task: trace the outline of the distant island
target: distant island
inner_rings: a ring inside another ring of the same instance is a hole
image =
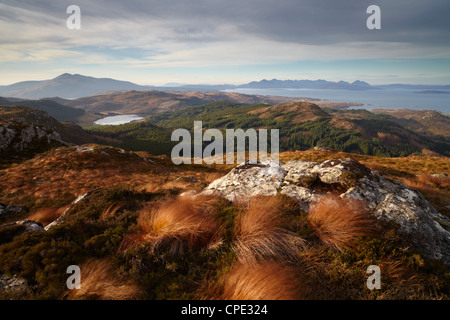
[[[331,81],[323,80],[277,80],[278,79],[266,80],[265,79],[260,81],[255,81],[245,84],[236,87],[243,88],[275,88],[298,89],[333,89],[356,90],[370,90],[377,89],[366,82],[357,80],[351,83],[344,81],[335,82]]]
[[[450,91],[433,90],[424,90],[422,91],[415,92],[413,93],[424,94],[450,94]]]

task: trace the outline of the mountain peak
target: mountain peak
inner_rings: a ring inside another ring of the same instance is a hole
[[[56,97],[73,99],[109,91],[132,90],[148,90],[150,87],[138,85],[130,82],[104,78],[95,78],[90,76],[86,76],[78,74],[63,73],[55,78],[47,80],[33,82],[25,85],[20,83],[7,86],[3,88],[0,92],[3,96],[30,99],[39,99],[49,97]]]
[[[55,78],[55,79],[68,78],[73,76],[72,74],[68,73],[64,73],[60,75]]]
[[[63,73],[52,80],[70,79],[77,78],[90,78],[92,77],[85,76],[78,74]]]

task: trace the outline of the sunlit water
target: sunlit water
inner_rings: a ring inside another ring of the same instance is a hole
[[[370,110],[375,109],[399,109],[428,110],[434,110],[449,114],[450,112],[450,94],[435,94],[415,93],[420,90],[399,89],[397,90],[368,90],[364,91],[344,90],[314,89],[266,89],[241,88],[237,89],[228,89],[223,91],[228,92],[235,92],[245,94],[254,94],[293,97],[302,97],[313,98],[322,100],[346,102],[355,102],[364,104],[364,107],[352,107],[359,108]]]
[[[116,116],[109,116],[98,120],[94,122],[95,124],[102,125],[117,125],[124,124],[143,119],[142,117],[135,115],[118,115]]]

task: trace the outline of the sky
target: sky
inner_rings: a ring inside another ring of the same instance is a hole
[[[81,0],[0,0],[0,86],[20,81],[51,79],[63,73],[72,73],[130,81],[144,85],[163,85],[168,83],[211,84],[239,84],[266,79],[276,79],[348,81],[362,80],[374,84],[406,83],[417,84],[450,84],[450,2],[446,0],[228,0],[97,0],[93,1]],[[381,12],[381,29],[369,30],[365,22],[371,15],[366,12],[369,5],[379,5]],[[69,5],[78,5],[81,11],[80,30],[70,30],[65,23],[71,15],[66,12]]]

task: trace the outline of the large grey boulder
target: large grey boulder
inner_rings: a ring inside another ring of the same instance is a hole
[[[257,195],[275,195],[280,193],[297,200],[303,210],[308,210],[310,203],[316,201],[329,192],[334,192],[343,197],[365,200],[371,210],[371,214],[379,220],[392,221],[399,226],[398,231],[407,235],[407,239],[428,258],[440,260],[450,265],[450,219],[442,215],[431,205],[424,198],[419,192],[398,182],[390,180],[372,171],[355,160],[349,159],[335,159],[321,162],[300,161],[280,162],[265,162],[254,164],[245,163],[234,168],[226,176],[214,181],[201,192],[209,194],[218,194],[232,201],[238,200],[243,201]]]

